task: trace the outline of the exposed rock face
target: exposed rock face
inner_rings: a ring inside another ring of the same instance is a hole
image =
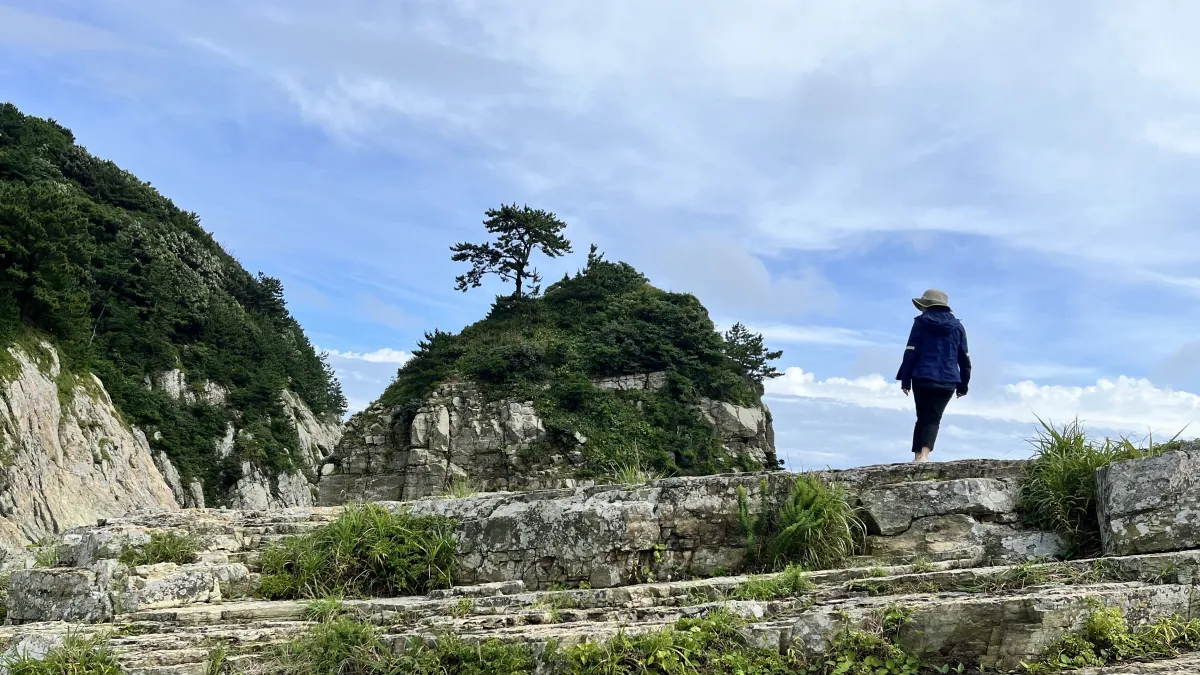
[[[300,464],[296,469],[272,476],[247,462],[242,463],[242,474],[227,496],[230,508],[243,509],[287,508],[313,505],[320,468],[324,460],[331,455],[342,435],[342,425],[336,421],[322,421],[316,417],[302,399],[291,391],[285,390],[281,394],[282,403],[297,431],[302,446],[297,454]],[[160,374],[152,381],[147,377],[148,386],[163,391],[173,398],[189,404],[200,402],[219,407],[225,404],[228,393],[223,387],[209,382],[189,382],[183,371],[171,370]],[[202,483],[195,480],[183,486],[179,473],[164,453],[155,455],[155,462],[180,506],[187,508],[204,508],[206,504]],[[245,433],[231,425],[227,427],[225,435],[215,442],[216,455],[223,460],[233,452],[238,434]]]
[[[756,492],[760,481],[767,480],[767,508],[775,508],[789,493],[795,477],[785,472],[663,479],[637,489],[607,486],[522,494],[491,494],[462,499],[424,499],[410,504],[412,512],[448,516],[460,520],[458,583],[471,584],[520,579],[532,588],[563,582],[584,582],[598,588],[622,585],[648,571],[660,579],[713,575],[720,570],[738,569],[745,556],[745,536],[737,519],[737,487]],[[824,473],[826,477],[845,482],[862,501],[869,530],[868,553],[878,559],[904,561],[924,556],[939,560],[1008,561],[1030,559],[1030,555],[1060,556],[1066,549],[1065,543],[1053,534],[1020,529],[1015,508],[1019,463],[975,460],[926,465],[920,470],[888,467]],[[990,469],[995,478],[975,478]]]
[[[406,427],[402,413],[376,405],[351,419],[336,453],[337,462],[322,466],[319,499],[321,505],[334,505],[356,500],[410,500],[444,493],[457,481],[464,480],[483,491],[555,489],[590,485],[594,482],[574,479],[575,470],[584,460],[579,447],[558,449],[546,455],[546,430],[531,401],[486,401],[476,386],[464,383],[442,384]],[[750,408],[704,399],[698,410],[714,427],[731,457],[745,457],[751,465],[775,466],[774,433],[765,408]],[[664,372],[596,380],[593,384],[603,389],[628,391],[662,389],[667,382]],[[526,451],[538,445],[537,461],[529,461]],[[576,433],[575,442],[583,446],[588,439]]]
[[[0,548],[18,548],[49,535],[105,518],[122,516],[133,510],[149,508],[169,510],[178,508],[175,497],[154,460],[145,435],[123,425],[101,382],[90,375],[61,397],[57,381],[61,374],[58,355],[50,345],[42,344],[45,357],[35,357],[15,347],[8,349],[19,365],[14,379],[0,383],[0,534]]]
[[[1183,449],[1155,457],[1115,462],[1098,470],[1096,475],[1097,505],[1104,551],[1110,555],[1171,551],[1200,547],[1200,444],[1193,443]]]

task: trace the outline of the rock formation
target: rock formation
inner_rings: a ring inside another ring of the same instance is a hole
[[[1047,646],[1083,626],[1100,607],[1119,610],[1133,627],[1197,616],[1195,589],[1200,582],[1200,552],[1190,540],[1172,538],[1174,523],[1153,517],[1134,529],[1156,536],[1163,553],[1053,563],[1067,551],[1056,535],[1024,529],[1014,510],[1024,462],[980,460],[926,465],[891,465],[822,473],[824,478],[844,483],[861,506],[870,534],[866,551],[844,568],[805,573],[807,586],[778,589],[755,599],[779,575],[727,576],[741,565],[745,542],[735,517],[736,489],[767,481],[768,504],[786,494],[794,477],[784,472],[665,479],[638,486],[603,486],[382,504],[386,507],[458,518],[455,586],[417,597],[347,599],[345,605],[397,647],[451,632],[470,644],[494,638],[537,646],[552,642],[567,645],[668,628],[678,619],[728,611],[744,620],[739,629],[752,645],[818,655],[848,630],[871,630],[884,614],[902,607],[905,617],[888,639],[931,662],[1004,672],[1040,658]],[[284,537],[310,531],[336,519],[339,509],[318,507],[270,512],[218,510],[158,511],[73,529],[57,542],[57,566],[15,570],[10,581],[9,626],[0,629],[8,653],[43,653],[67,634],[105,636],[128,675],[207,672],[219,658],[240,671],[269,665],[277,646],[312,629],[308,601],[262,601],[246,597],[257,584],[257,552]],[[167,532],[196,534],[204,541],[194,563],[130,566],[118,560],[122,550]],[[1163,655],[1163,661],[1082,671],[1086,673],[1195,673],[1200,658]],[[1121,474],[1148,485],[1180,456],[1123,463]],[[1196,489],[1186,480],[1163,508],[1197,498]],[[1177,521],[1194,518],[1185,505]]]
[[[7,350],[16,365],[13,376],[0,384],[0,527],[0,549],[16,549],[72,527],[95,523],[98,518],[116,517],[143,508],[170,510],[179,508],[171,490],[156,464],[145,434],[124,424],[99,380],[92,377],[76,382],[63,373],[57,352],[45,342],[35,355],[16,347]]]
[[[574,447],[560,448],[548,445],[545,426],[531,401],[488,401],[474,384],[452,382],[439,387],[407,424],[404,412],[377,404],[351,419],[332,462],[321,467],[319,504],[334,505],[359,500],[409,500],[446,493],[458,480],[484,491],[549,489],[594,483],[577,479],[586,437],[576,433]],[[697,412],[713,426],[729,457],[743,457],[756,466],[775,466],[774,434],[766,407],[749,408],[702,398]],[[662,389],[667,378],[661,373],[595,380],[597,388],[624,391]]]
[[[7,351],[15,363],[13,376],[0,383],[0,487],[0,549],[13,551],[67,529],[145,509],[168,509],[205,507],[203,486],[197,480],[184,485],[177,470],[164,452],[154,452],[144,432],[125,423],[99,379],[91,375],[78,379],[63,370],[57,351],[47,342],[35,350],[13,346]],[[310,506],[314,504],[315,478],[321,460],[330,454],[340,435],[340,425],[320,422],[297,396],[285,391],[282,398],[302,441],[305,465],[272,477],[244,462],[243,476],[229,495],[234,507],[258,509]],[[194,392],[177,370],[158,379],[182,398]],[[225,456],[232,450],[235,428],[231,425],[225,437],[218,442],[217,456]],[[198,389],[209,394],[209,405],[225,401],[222,388],[202,385]]]

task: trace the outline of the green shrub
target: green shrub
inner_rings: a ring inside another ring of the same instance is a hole
[[[320,598],[338,594],[354,597],[388,597],[423,594],[433,589],[449,587],[455,558],[454,522],[445,518],[411,515],[403,511],[394,513],[375,505],[347,507],[335,521],[306,534],[293,536],[263,552],[260,560],[262,576],[259,594],[269,598]]]
[[[860,550],[865,539],[865,527],[858,515],[849,493],[843,485],[827,481],[815,474],[807,473],[799,476],[785,501],[776,508],[770,501],[766,480],[760,483],[760,505],[757,516],[752,514],[747,491],[739,486],[737,493],[739,521],[747,537],[747,559],[751,565],[773,570],[790,562],[811,569],[823,569],[837,566]]]
[[[1036,675],[1101,666],[1133,659],[1171,658],[1186,650],[1194,650],[1200,647],[1200,620],[1186,620],[1178,616],[1166,617],[1132,630],[1120,608],[1099,608],[1094,610],[1081,630],[1065,635],[1052,645],[1033,663],[1021,663],[1024,672]]]
[[[117,659],[107,646],[105,636],[83,638],[76,636],[67,636],[62,644],[49,650],[42,658],[35,659],[22,656],[15,657],[0,665],[7,669],[8,675],[120,675],[121,669]]]
[[[1100,537],[1096,503],[1095,473],[1098,469],[1115,461],[1150,456],[1174,447],[1175,439],[1165,444],[1139,448],[1127,439],[1096,441],[1088,437],[1077,420],[1058,429],[1041,420],[1037,438],[1030,440],[1035,449],[1034,457],[1026,469],[1020,497],[1020,509],[1027,524],[1033,527],[1057,532],[1065,537],[1079,555],[1089,555],[1100,551]]]
[[[132,566],[171,563],[182,565],[195,562],[197,558],[198,540],[189,533],[167,532],[152,532],[149,542],[138,546],[128,546],[123,549],[119,557],[120,562]]]

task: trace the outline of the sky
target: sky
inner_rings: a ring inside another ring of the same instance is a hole
[[[378,396],[426,330],[456,331],[483,315],[499,285],[458,294],[449,246],[483,239],[483,211],[513,201],[552,211],[567,222],[574,255],[537,263],[547,280],[582,266],[589,244],[638,268],[660,287],[697,294],[720,327],[743,321],[784,352],[781,376],[767,385],[780,454],[792,469],[907,460],[914,413],[894,379],[914,312],[910,299],[928,288],[944,289],[967,329],[976,372],[970,394],[948,408],[934,459],[1026,456],[1039,417],[1057,424],[1077,418],[1097,436],[1200,436],[1200,274],[1195,264],[1200,238],[1200,42],[1194,39],[1200,4],[1182,1],[785,0],[341,0],[0,0],[0,99],[71,128],[82,145],[148,181],[201,221],[248,268],[283,280],[290,308],[334,365],[354,410]]]

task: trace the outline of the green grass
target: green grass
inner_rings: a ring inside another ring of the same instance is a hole
[[[1174,658],[1184,651],[1200,648],[1200,620],[1187,620],[1177,616],[1163,618],[1144,626],[1132,629],[1120,608],[1096,608],[1088,618],[1082,630],[1066,635],[1046,650],[1036,662],[1022,665],[1024,672],[1035,675],[1103,666],[1124,661]]]
[[[15,657],[0,665],[7,669],[8,675],[120,675],[121,669],[116,658],[106,645],[107,637],[99,636],[84,639],[77,636],[67,636],[61,645],[50,649],[42,658],[36,659],[20,656]]]
[[[59,565],[58,544],[57,540],[44,539],[39,544],[37,549],[34,554],[34,563],[36,567],[55,567]]]
[[[455,499],[459,499],[471,497],[477,495],[480,491],[479,486],[468,478],[461,478],[453,480],[444,496]]]
[[[641,460],[640,454],[635,446],[633,457],[617,460],[611,464],[608,474],[604,477],[616,485],[631,486],[643,485],[667,477],[665,472],[654,469]]]
[[[1041,426],[1036,437],[1030,441],[1035,450],[1033,459],[1027,467],[1021,493],[1020,508],[1025,522],[1032,527],[1056,532],[1065,537],[1079,556],[1092,555],[1100,551],[1100,536],[1096,505],[1095,472],[1100,468],[1116,461],[1152,456],[1177,446],[1175,438],[1162,445],[1154,445],[1152,437],[1147,448],[1138,447],[1128,439],[1098,441],[1088,437],[1078,420],[1058,428],[1040,420]]]
[[[759,491],[760,503],[757,515],[752,513],[747,491],[739,486],[737,493],[740,523],[747,538],[747,560],[750,565],[762,569],[778,569],[790,563],[797,564],[809,569],[826,569],[838,566],[861,549],[865,539],[865,527],[858,515],[849,492],[840,484],[827,481],[815,474],[808,473],[798,476],[789,496],[776,509],[771,502],[766,481],[761,481]]]
[[[331,616],[289,643],[268,670],[279,675],[560,675],[919,675],[963,671],[962,667],[927,663],[895,644],[900,630],[910,619],[907,611],[891,606],[872,618],[862,630],[845,631],[836,636],[829,651],[807,658],[791,649],[786,653],[749,642],[741,630],[745,621],[721,609],[701,618],[681,619],[665,629],[635,634],[621,632],[609,639],[563,647],[550,643],[543,651],[525,643],[492,640],[471,644],[449,633],[435,639],[410,641],[401,649],[392,649],[380,628],[349,616]]]
[[[119,561],[129,566],[150,565],[162,563],[189,564],[197,560],[197,550],[200,545],[197,539],[189,533],[167,532],[152,532],[149,542],[142,545],[125,547],[119,557]]]
[[[454,522],[444,518],[412,515],[402,511],[393,513],[376,505],[347,507],[335,521],[306,534],[291,537],[263,552],[260,560],[262,575],[259,594],[268,598],[320,598],[343,594],[349,597],[392,597],[424,594],[430,590],[449,587],[455,559]]]
[[[780,598],[795,596],[815,588],[815,584],[807,577],[803,568],[795,565],[790,565],[779,574],[773,577],[754,577],[734,588],[729,594],[729,598],[735,600],[744,600],[767,601]]]

